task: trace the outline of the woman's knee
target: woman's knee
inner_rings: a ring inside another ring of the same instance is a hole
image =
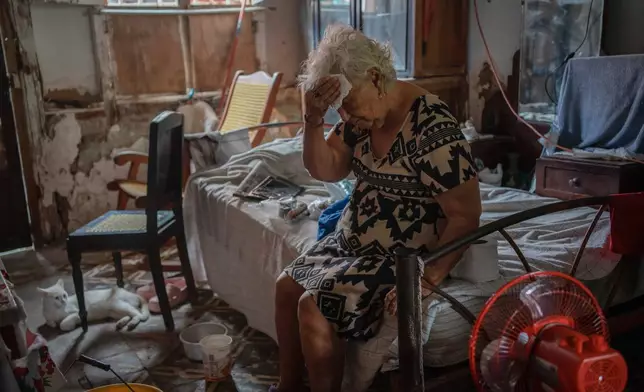
[[[305,292],[300,298],[298,302],[298,318],[300,323],[301,329],[305,329],[315,333],[318,336],[332,335],[333,328],[320,311],[313,296]]]
[[[301,296],[298,305],[298,315],[300,334],[304,348],[309,360],[323,360],[331,358],[334,354],[334,343],[335,331],[331,325],[321,313],[318,308],[313,297],[307,293]]]
[[[304,292],[304,288],[289,276],[286,274],[282,273],[278,278],[276,282],[276,298],[275,298],[277,306],[296,306],[300,298]]]

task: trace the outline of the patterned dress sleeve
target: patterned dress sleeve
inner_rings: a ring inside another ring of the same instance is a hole
[[[458,123],[449,111],[448,106],[436,98],[428,97],[420,97],[412,111],[412,131],[417,147],[411,158],[411,162],[420,177],[421,182],[429,188],[433,196],[449,190],[477,176],[474,163],[469,144],[460,130]]]
[[[340,121],[333,127],[332,131],[343,140],[343,142],[353,150],[358,142],[360,135],[361,134],[357,133],[353,125]]]

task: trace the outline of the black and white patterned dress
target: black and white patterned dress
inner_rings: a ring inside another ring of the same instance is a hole
[[[387,155],[379,159],[372,154],[369,132],[358,132],[348,124],[338,124],[334,130],[354,151],[352,169],[357,179],[355,188],[339,222],[335,234],[327,236],[309,249],[285,269],[286,273],[313,295],[322,313],[336,329],[341,337],[352,339],[369,339],[377,332],[383,311],[385,295],[395,286],[395,265],[392,252],[399,246],[427,251],[434,247],[446,222],[441,209],[433,197],[475,177],[476,173],[469,146],[447,106],[434,95],[426,95],[416,99]]]

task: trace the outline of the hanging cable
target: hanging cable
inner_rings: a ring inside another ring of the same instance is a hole
[[[562,68],[572,59],[583,46],[589,37],[589,33],[591,25],[591,19],[594,0],[591,0],[587,17],[585,32],[584,36],[581,42],[576,49],[568,54],[560,65],[556,67],[554,71],[550,72],[546,77],[544,84],[544,89],[546,94],[553,104],[557,105],[558,101],[557,95],[556,80],[556,75],[559,71]],[[549,81],[552,76],[555,76],[554,91],[554,97],[550,94],[548,86]]]
[[[510,102],[505,91],[502,87],[502,84],[498,75],[497,69],[481,24],[478,6],[478,0],[474,0],[474,8],[477,25],[486,53],[494,78],[500,90],[502,96],[509,109],[516,118],[535,134],[538,138],[543,139],[549,144],[563,151],[570,153],[574,155],[574,153],[572,149],[562,146],[556,143],[546,135],[541,135],[534,126],[529,123],[519,115]],[[629,157],[623,157],[623,159],[633,162],[644,164],[644,161]]]

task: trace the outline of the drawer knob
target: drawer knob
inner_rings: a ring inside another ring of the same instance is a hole
[[[580,180],[576,177],[569,180],[569,185],[572,187],[579,187],[580,185]]]

